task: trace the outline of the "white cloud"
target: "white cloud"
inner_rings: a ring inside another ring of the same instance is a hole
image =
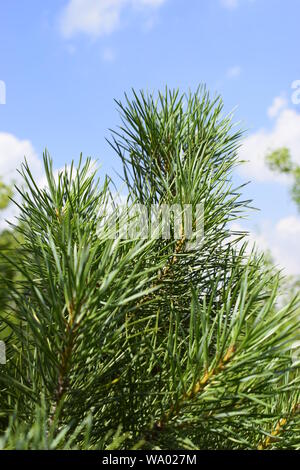
[[[283,97],[274,100],[273,104],[269,109],[267,114],[272,115],[275,119],[272,130],[261,129],[246,138],[240,150],[240,158],[249,162],[240,166],[239,171],[242,174],[261,182],[268,181],[275,181],[285,183],[289,181],[288,177],[271,172],[265,163],[265,157],[269,152],[282,147],[286,147],[290,149],[291,155],[294,161],[300,164],[300,114],[296,110],[285,108],[286,104]]]
[[[268,109],[267,113],[270,118],[274,118],[278,116],[279,112],[286,108],[287,106],[287,101],[285,97],[283,96],[277,96],[279,97],[275,97],[272,104]]]
[[[280,269],[284,269],[285,274],[292,275],[300,275],[300,252],[299,248],[300,230],[300,218],[293,216],[287,216],[274,223],[267,219],[257,230],[253,230],[250,232],[248,237],[250,250],[254,243],[258,249],[265,252],[270,251],[271,254],[275,263]],[[244,227],[238,223],[233,223],[231,229],[237,231],[246,231]]]
[[[24,162],[24,157],[26,157],[32,172],[35,178],[40,176],[42,172],[42,165],[30,141],[28,140],[20,140],[12,134],[0,132],[0,175],[5,183],[9,183],[13,181],[18,182],[21,180],[21,176],[17,173],[17,169],[20,169],[22,162]]]
[[[236,65],[228,69],[226,74],[227,76],[227,78],[232,79],[236,78],[240,76],[241,72],[242,71],[240,66]]]
[[[26,140],[20,140],[12,134],[0,132],[0,175],[3,181],[8,184],[14,183],[20,185],[22,181],[22,176],[16,171],[20,168],[25,156],[30,167],[33,177],[37,180],[41,179],[42,171],[42,164],[37,155],[30,141]],[[7,227],[6,219],[13,223],[16,214],[17,216],[18,211],[17,207],[11,204],[6,210],[1,211],[0,224],[0,230],[1,230]]]
[[[276,229],[278,233],[285,237],[294,236],[298,236],[298,240],[300,240],[300,219],[294,216],[290,216],[282,219],[276,224]]]
[[[69,0],[62,12],[60,18],[60,28],[64,37],[69,38],[79,33],[87,34],[95,37],[112,33],[120,27],[121,18],[121,14],[125,7],[129,7],[137,9],[152,9],[160,7],[167,0]]]

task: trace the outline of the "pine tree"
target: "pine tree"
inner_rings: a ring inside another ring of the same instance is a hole
[[[292,347],[299,335],[297,313],[299,302],[296,297],[287,305],[280,307],[278,286],[279,274],[264,262],[264,256],[247,250],[245,234],[231,232],[229,223],[247,214],[249,202],[242,199],[241,189],[233,187],[232,172],[237,164],[241,133],[233,127],[231,115],[223,116],[223,104],[219,97],[212,98],[203,87],[194,94],[184,95],[168,90],[156,97],[134,92],[132,98],[118,104],[123,123],[110,141],[122,163],[130,207],[140,203],[150,210],[151,205],[191,205],[195,215],[197,204],[203,204],[205,237],[199,247],[190,248],[184,234],[176,239],[123,237],[126,221],[124,205],[119,207],[117,237],[112,236],[112,218],[104,215],[114,204],[111,180],[106,176],[99,180],[89,158],[67,167],[55,178],[50,156],[45,151],[44,160],[47,188],[39,188],[26,161],[21,170],[26,186],[19,190],[22,197],[18,228],[23,240],[13,255],[5,258],[20,275],[17,283],[9,286],[9,298],[1,315],[0,331],[9,328],[10,334],[6,341],[7,363],[1,366],[0,424],[2,433],[0,447],[31,449],[288,449],[300,449],[299,407],[299,362]]]

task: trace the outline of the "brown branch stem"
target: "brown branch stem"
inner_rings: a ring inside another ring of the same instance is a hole
[[[275,428],[272,430],[271,435],[266,437],[258,446],[258,450],[266,450],[271,444],[277,440],[279,435],[284,432],[288,423],[289,419],[293,418],[293,416],[299,412],[300,408],[300,404],[298,402],[292,409],[290,414],[289,417],[279,419],[279,420],[276,424]]]
[[[234,345],[233,345],[228,348],[226,353],[216,366],[209,371],[205,371],[204,375],[195,383],[190,391],[186,393],[184,393],[180,400],[179,400],[174,404],[170,406],[169,411],[162,416],[160,420],[155,423],[154,428],[157,430],[162,430],[168,423],[171,419],[177,416],[180,412],[185,403],[195,398],[198,394],[202,392],[211,381],[215,377],[222,371],[234,355],[236,349]]]

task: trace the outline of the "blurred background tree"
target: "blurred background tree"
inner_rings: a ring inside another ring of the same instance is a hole
[[[12,196],[12,187],[5,184],[3,182],[0,176],[0,210],[1,210],[5,209],[8,205]]]
[[[292,201],[296,204],[299,211],[300,211],[300,165],[294,162],[291,157],[290,151],[287,147],[283,147],[271,152],[266,156],[266,162],[269,168],[273,171],[277,173],[289,175],[292,181],[292,184],[290,189]]]
[[[277,173],[288,175],[291,180],[290,192],[292,201],[296,204],[298,210],[300,213],[300,165],[293,161],[289,149],[284,146],[273,151],[266,155],[266,163],[270,170]],[[284,278],[283,285],[282,287],[286,298],[294,297],[300,290],[300,276],[289,276]]]
[[[11,265],[9,265],[5,262],[5,255],[12,252],[16,247],[16,243],[15,234],[13,230],[7,228],[0,231],[0,252],[3,256],[0,257],[0,310],[3,310],[5,303],[7,295],[7,287],[4,287],[3,280],[14,282],[15,275],[14,271]],[[3,221],[3,210],[7,208],[13,195],[13,189],[12,185],[8,185],[3,182],[0,177],[0,223],[4,222]],[[3,339],[4,332],[0,332],[0,339]]]

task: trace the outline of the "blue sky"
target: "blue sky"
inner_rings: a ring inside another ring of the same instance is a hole
[[[57,169],[81,153],[100,160],[104,172],[120,171],[120,164],[104,139],[109,136],[108,128],[115,128],[119,121],[114,100],[122,98],[124,92],[134,88],[152,91],[168,86],[187,90],[205,82],[212,91],[222,93],[227,111],[237,106],[236,117],[248,131],[242,155],[252,162],[235,176],[236,181],[253,180],[245,195],[254,198],[254,205],[260,208],[262,212],[251,214],[251,222],[247,225],[262,248],[270,248],[279,264],[286,265],[289,272],[300,272],[300,247],[300,219],[288,195],[288,181],[277,179],[263,165],[263,152],[275,145],[290,145],[294,159],[300,163],[300,104],[292,104],[292,82],[300,78],[299,61],[299,35],[300,2],[296,0],[45,0],[11,0],[0,3],[0,80],[6,83],[6,105],[0,105],[0,172],[6,180],[15,177],[15,167],[19,165],[25,152],[38,176],[40,170],[40,158],[45,147],[50,151]]]

